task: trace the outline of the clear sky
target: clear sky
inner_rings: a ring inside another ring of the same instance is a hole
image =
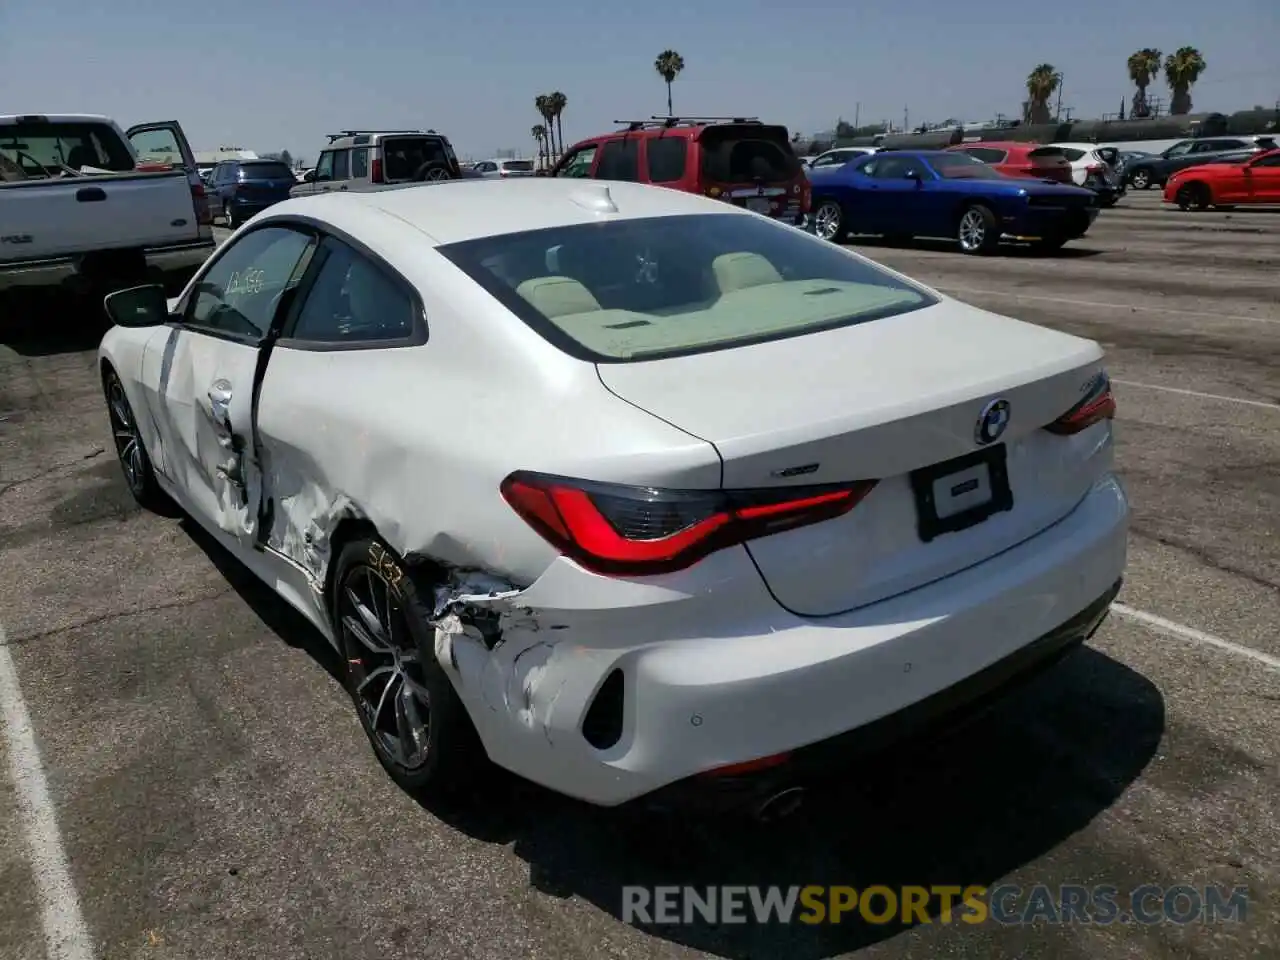
[[[345,128],[430,127],[448,133],[461,155],[479,159],[505,147],[533,153],[534,95],[559,89],[569,97],[562,124],[566,143],[611,128],[611,121],[665,113],[665,87],[652,65],[660,50],[676,48],[688,65],[674,85],[675,113],[751,114],[806,132],[833,128],[837,119],[902,122],[905,106],[912,125],[945,118],[976,119],[1019,112],[1027,72],[1048,61],[1065,74],[1063,101],[1080,118],[1114,111],[1130,93],[1124,61],[1135,48],[1198,46],[1209,66],[1193,93],[1195,110],[1231,111],[1280,100],[1280,0],[907,0],[880,4],[829,0],[650,0],[634,4],[611,0],[308,0],[106,0],[97,4],[62,0],[0,0],[0,113],[83,112],[109,114],[122,124],[178,118],[197,151],[233,144],[266,153],[284,148],[313,161],[328,131]],[[1169,97],[1161,81],[1153,92]]]

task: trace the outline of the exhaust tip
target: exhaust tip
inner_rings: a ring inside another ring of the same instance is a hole
[[[756,806],[753,812],[753,818],[760,823],[773,823],[788,817],[795,813],[802,805],[806,797],[806,792],[804,788],[795,786],[783,790],[768,797]]]

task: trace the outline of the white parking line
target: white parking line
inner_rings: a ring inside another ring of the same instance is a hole
[[[1280,318],[1272,318],[1225,314],[1215,311],[1200,311],[1177,309],[1157,306],[1111,303],[1041,295],[1035,295],[999,290],[984,290],[946,285],[935,285],[936,288],[951,295],[968,295],[1001,297],[1033,301],[1038,301],[1099,309],[1140,311],[1192,317],[1203,317],[1231,321],[1280,325]]]
[[[1157,631],[1199,644],[1211,646],[1244,658],[1250,659],[1276,670],[1280,670],[1280,659],[1265,653],[1128,606],[1122,603],[1114,602],[1111,607],[1114,612],[1147,625]]]
[[[1144,383],[1112,378],[1112,382],[1126,386],[1166,392],[1203,399],[1247,405],[1267,409],[1280,410],[1280,404],[1254,400],[1207,393],[1185,389]]]
[[[48,957],[52,960],[90,960],[94,955],[93,944],[82,916],[80,902],[72,880],[26,704],[22,696],[14,663],[3,630],[0,625],[0,715],[9,761],[9,774],[14,785],[19,815],[29,847],[30,863],[41,903],[42,922]]]

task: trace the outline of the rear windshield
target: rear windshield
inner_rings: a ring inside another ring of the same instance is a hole
[[[1060,148],[1052,147],[1045,147],[1031,150],[1028,154],[1028,159],[1034,163],[1045,165],[1057,165],[1066,161],[1066,156]]]
[[[967,154],[958,151],[935,154],[927,157],[928,162],[939,176],[949,179],[1006,179],[1005,175],[990,165]],[[879,154],[872,157],[883,156]]]
[[[241,179],[295,179],[292,170],[285,164],[281,162],[269,162],[241,162],[240,167]]]
[[[65,166],[76,170],[89,167],[115,172],[126,172],[134,169],[134,159],[128,147],[110,125],[96,123],[55,123],[0,125],[0,179],[7,181],[42,178],[62,175]]]
[[[443,166],[455,174],[459,172],[455,161],[441,139],[437,137],[398,137],[382,140],[382,149],[385,179],[389,182],[413,180],[421,168]]]
[[[750,128],[727,126],[709,128],[702,133],[698,141],[702,148],[702,175],[706,180],[723,183],[749,183],[788,182],[801,175],[802,167],[787,141],[785,128]]]
[[[533,161],[529,160],[510,160],[503,162],[504,169],[521,172],[531,172],[534,168]]]
[[[937,302],[930,294],[837,246],[819,240],[791,227],[759,218],[725,213],[608,221],[495,236],[443,246],[438,250],[545,338],[569,354],[595,362],[636,361],[715,350],[866,322],[915,310]]]

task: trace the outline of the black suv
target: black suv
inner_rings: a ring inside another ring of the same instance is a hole
[[[1206,137],[1180,141],[1156,156],[1142,157],[1127,164],[1124,172],[1127,183],[1138,189],[1164,186],[1173,173],[1192,166],[1246,159],[1255,153],[1277,148],[1275,138],[1267,136],[1244,136],[1240,137]]]

